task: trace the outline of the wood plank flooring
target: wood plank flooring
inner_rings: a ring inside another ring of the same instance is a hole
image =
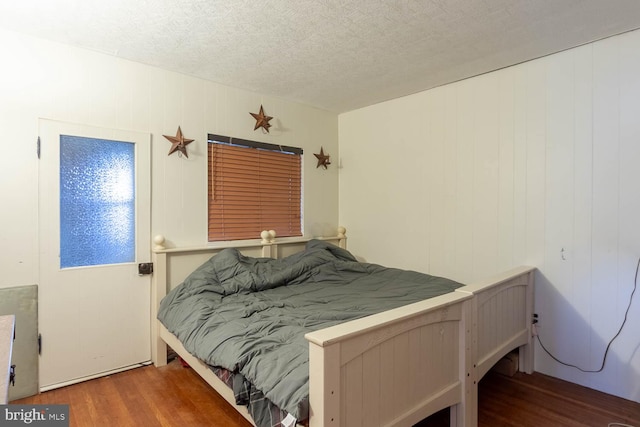
[[[115,426],[113,427],[140,426],[148,427],[161,426],[169,427],[176,426],[212,426],[245,427],[252,426],[192,370],[184,367],[176,360],[163,367],[156,369],[153,365],[134,369],[109,376],[45,392],[35,396],[10,402],[17,404],[70,404],[70,427]]]
[[[12,402],[18,404],[70,404],[70,426],[181,426],[209,426],[246,427],[251,425],[191,370],[174,361],[162,368],[148,366],[66,387]],[[640,427],[640,403],[632,402],[540,374],[527,375],[518,373],[513,378],[491,372],[480,382],[479,427],[570,427],[574,426],[607,427],[611,423],[620,423],[636,427]],[[448,427],[448,413],[444,411],[420,423],[420,427]]]
[[[581,426],[606,427],[611,423],[620,423],[640,427],[640,403],[629,401],[541,374],[528,375],[519,373],[511,378],[492,373],[487,378],[482,380],[479,401],[479,405],[482,409],[479,413],[479,424],[485,426],[513,426],[528,427],[551,426],[576,427]]]

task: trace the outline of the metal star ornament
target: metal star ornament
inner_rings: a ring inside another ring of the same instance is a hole
[[[191,139],[188,139],[183,136],[180,126],[179,125],[176,136],[162,135],[172,143],[172,145],[168,153],[170,155],[177,151],[179,156],[183,155],[188,158],[188,155],[186,150],[186,146],[195,140]]]
[[[262,128],[268,133],[271,126],[269,122],[273,117],[265,115],[264,110],[262,104],[260,107],[259,113],[248,113],[256,119],[256,123],[254,129],[255,132],[258,128]]]
[[[323,166],[326,170],[329,164],[330,166],[330,156],[324,154],[323,148],[322,146],[319,154],[314,154],[314,155],[318,160],[317,164],[317,168],[321,166]]]

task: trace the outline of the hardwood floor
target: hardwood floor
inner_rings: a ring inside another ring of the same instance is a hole
[[[176,360],[163,367],[157,369],[152,365],[73,385],[45,392],[35,396],[11,402],[17,404],[70,404],[70,427],[112,426],[116,427],[135,426],[151,427],[156,426],[191,426],[195,427],[202,426],[248,427],[252,425],[239,414],[191,369],[185,368]]]
[[[184,368],[175,360],[161,369],[149,366],[43,393],[39,395],[11,402],[18,404],[70,404],[70,426],[209,426],[246,427],[251,425],[220,397],[189,368]],[[480,382],[479,427],[568,427],[575,426],[606,427],[611,423],[620,423],[636,427],[640,427],[640,403],[632,402],[539,374],[528,375],[518,373],[512,378],[491,372]],[[433,427],[448,426],[448,412],[441,412],[420,423],[419,427]]]
[[[512,378],[493,373],[481,382],[482,389],[478,403],[482,409],[479,413],[479,424],[486,426],[516,426],[527,427],[550,426],[599,426],[606,427],[611,423],[620,423],[640,427],[640,403],[633,402],[540,374],[528,375],[519,373]]]

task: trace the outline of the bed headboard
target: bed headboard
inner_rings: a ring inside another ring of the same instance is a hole
[[[151,290],[152,360],[157,361],[159,357],[164,357],[160,353],[167,350],[163,341],[158,337],[157,322],[156,316],[160,302],[167,292],[180,284],[188,275],[212,256],[227,248],[237,248],[243,255],[257,257],[282,258],[301,251],[305,248],[306,243],[313,239],[326,241],[342,248],[346,249],[346,229],[339,226],[337,236],[324,237],[277,238],[274,230],[265,230],[261,232],[260,239],[245,241],[216,242],[205,246],[181,248],[166,247],[166,238],[160,234],[153,238],[153,263],[152,286]]]

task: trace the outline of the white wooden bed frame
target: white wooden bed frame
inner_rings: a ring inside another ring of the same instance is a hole
[[[309,423],[310,427],[339,426],[409,426],[444,408],[451,407],[451,426],[477,426],[478,382],[497,361],[514,349],[519,349],[519,371],[533,372],[532,318],[535,267],[519,267],[487,280],[462,287],[451,293],[307,334],[310,348],[310,410]],[[309,239],[275,239],[275,232],[262,231],[262,241],[248,242],[225,242],[224,246],[212,246],[193,248],[165,248],[163,236],[155,237],[152,303],[152,359],[157,367],[167,364],[167,344],[178,354],[223,397],[253,424],[253,420],[244,406],[237,406],[232,392],[205,364],[188,353],[179,341],[155,317],[160,301],[169,290],[181,283],[188,274],[224,247],[236,247],[246,255],[280,258],[302,250]],[[345,230],[341,226],[337,237],[322,239],[346,248]]]

